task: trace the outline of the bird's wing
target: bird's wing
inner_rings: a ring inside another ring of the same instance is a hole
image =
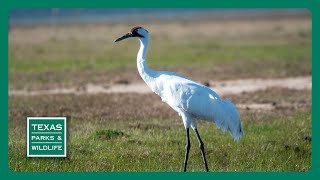
[[[182,111],[186,112],[193,116],[196,119],[200,119],[210,121],[215,123],[217,127],[230,132],[236,141],[243,134],[240,117],[238,111],[232,102],[228,100],[221,99],[214,91],[207,87],[176,74],[173,73],[169,75],[167,74],[162,76],[162,91],[160,95],[165,102],[175,110],[179,113]]]
[[[172,107],[177,107],[184,111],[188,112],[192,112],[196,114],[202,114],[203,108],[204,107],[209,105],[208,99],[220,99],[220,97],[213,91],[207,87],[193,81],[182,76],[175,74],[177,73],[173,73],[162,77],[163,83],[162,81],[163,86],[162,91],[163,92],[161,97],[164,98],[167,103]]]

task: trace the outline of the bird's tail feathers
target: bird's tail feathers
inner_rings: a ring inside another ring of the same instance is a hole
[[[238,141],[240,137],[244,134],[244,130],[243,132],[240,116],[239,113],[237,109],[231,101],[227,99],[221,101],[222,104],[220,113],[215,120],[215,122],[216,126],[224,131],[228,131],[233,137],[235,141]]]

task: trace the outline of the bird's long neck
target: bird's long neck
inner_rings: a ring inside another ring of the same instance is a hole
[[[140,41],[140,47],[139,51],[137,55],[137,67],[140,75],[147,85],[154,91],[155,85],[155,83],[156,71],[153,70],[149,68],[146,62],[146,56],[147,50],[149,43],[149,39],[150,38],[147,37],[139,39]]]

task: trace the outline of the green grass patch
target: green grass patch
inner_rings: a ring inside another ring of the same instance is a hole
[[[96,130],[93,136],[94,139],[97,140],[109,140],[115,138],[120,137],[124,135],[124,133],[120,131],[107,129],[98,129],[100,130]]]
[[[15,126],[10,128],[9,147],[9,165],[12,171],[181,171],[184,157],[185,139],[185,132],[182,123],[177,123],[172,119],[151,119],[150,121],[130,120],[104,122],[104,123],[95,120],[85,121],[71,120],[69,125],[68,158],[26,158],[26,145],[23,131],[24,127]],[[312,142],[311,127],[311,113],[296,113],[295,115],[286,117],[274,117],[268,116],[258,121],[251,119],[245,119],[243,123],[245,134],[237,144],[230,135],[218,129],[211,123],[203,122],[199,123],[199,132],[204,142],[210,171],[308,171],[311,167]],[[200,152],[195,134],[191,132],[191,149],[189,157],[188,171],[204,171]],[[108,137],[108,140],[101,140],[101,136]]]
[[[311,38],[308,36],[301,39],[290,39],[286,40],[280,39],[263,40],[250,38],[243,38],[235,40],[207,39],[196,39],[179,41],[169,40],[165,41],[158,38],[155,42],[151,41],[150,48],[148,51],[148,63],[152,66],[179,66],[196,64],[205,66],[210,65],[220,65],[233,63],[239,61],[251,61],[263,63],[267,61],[277,62],[282,61],[289,63],[296,61],[303,63],[311,61]],[[54,72],[93,70],[110,70],[121,67],[130,67],[135,68],[136,64],[136,55],[139,48],[139,44],[136,40],[132,40],[120,43],[100,42],[95,43],[91,42],[87,43],[82,41],[72,42],[60,40],[58,41],[36,44],[32,46],[27,46],[16,44],[9,47],[9,73],[17,73],[21,72],[26,73],[37,73],[50,71]]]

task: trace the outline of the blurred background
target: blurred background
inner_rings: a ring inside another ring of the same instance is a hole
[[[305,9],[163,9],[139,9],[135,8],[121,9],[69,9],[50,8],[46,9],[15,9],[10,11],[9,23],[9,166],[14,171],[181,171],[184,151],[184,130],[181,118],[149,90],[141,79],[136,68],[136,56],[139,46],[138,40],[132,38],[115,44],[115,39],[128,32],[133,26],[142,26],[150,31],[150,44],[147,56],[147,61],[150,67],[157,70],[174,71],[186,77],[210,87],[223,97],[231,99],[239,109],[246,135],[237,143],[232,142],[231,136],[216,129],[214,125],[200,121],[199,130],[206,146],[209,169],[213,171],[308,171],[311,166],[311,131],[312,23],[311,14]],[[25,120],[27,116],[67,116],[69,129],[68,159],[37,159],[25,157]],[[190,153],[190,171],[202,171],[201,160],[197,150],[193,149]],[[192,142],[197,143],[196,139],[192,136]]]
[[[128,22],[146,21],[178,19],[181,20],[187,20],[206,17],[216,18],[247,17],[265,16],[304,15],[309,14],[308,10],[304,9],[228,9],[221,9],[203,8],[199,9],[185,8],[174,8],[152,9],[145,8],[143,9],[136,8],[114,9],[106,9],[102,8],[98,9],[78,8],[69,9],[67,8],[49,8],[45,9],[15,9],[10,12],[10,25],[29,25],[44,24],[79,23],[85,23]]]
[[[263,77],[278,77],[290,75],[303,75],[311,73],[311,54],[310,43],[301,48],[290,42],[294,40],[310,40],[311,34],[310,13],[305,9],[15,9],[10,12],[10,28],[9,41],[10,49],[9,53],[10,89],[34,89],[60,86],[81,86],[88,83],[88,76],[90,82],[112,83],[116,81],[132,81],[128,79],[140,80],[139,76],[133,76],[138,43],[132,40],[126,43],[114,44],[113,40],[128,31],[134,26],[143,26],[151,31],[151,46],[148,57],[150,66],[168,66],[169,70],[185,73],[198,73],[190,77],[197,76],[198,81],[207,81],[214,78],[204,77],[209,74],[217,80],[233,78],[236,73],[238,77],[248,78],[252,76]],[[200,73],[196,70],[190,71],[195,65],[202,66]],[[302,64],[297,63],[302,58],[309,59]],[[102,76],[107,72],[111,74],[107,76]],[[257,67],[261,71],[254,71]],[[238,72],[229,72],[234,70]],[[65,78],[67,74],[69,78]]]

